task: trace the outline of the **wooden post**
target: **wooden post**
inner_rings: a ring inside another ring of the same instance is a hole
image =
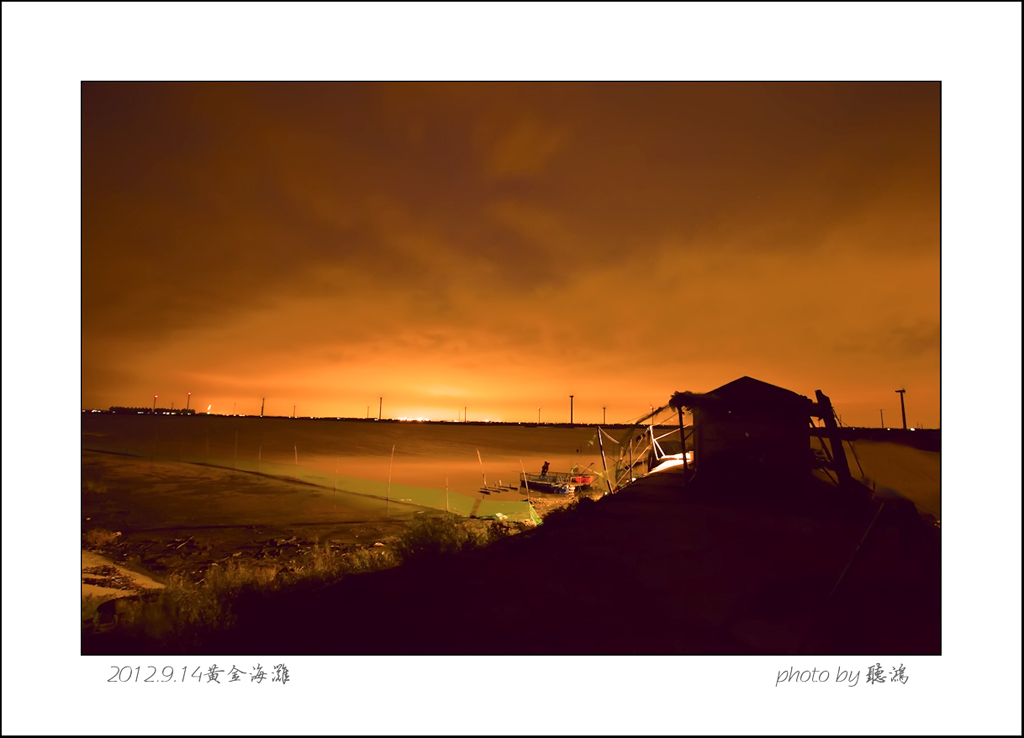
[[[678,408],[679,426],[680,430],[681,446],[684,470],[684,474],[688,472],[688,467],[686,447],[686,442],[684,426],[684,419],[682,405]],[[685,483],[685,474],[684,476],[684,485]]]

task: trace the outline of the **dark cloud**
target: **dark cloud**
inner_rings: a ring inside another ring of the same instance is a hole
[[[846,386],[853,396],[877,378],[858,379],[847,362],[867,352],[930,387],[937,377],[939,132],[938,84],[652,84],[119,84],[83,84],[83,403],[126,404],[153,385],[201,384],[223,404],[234,387],[258,393],[261,385],[349,415],[386,387],[408,395],[408,415],[437,398],[500,396],[490,414],[519,412],[538,396],[582,385],[628,407],[657,390],[704,390],[756,370],[781,383],[802,381],[812,361],[838,403]],[[674,386],[667,376],[690,377],[687,387]]]

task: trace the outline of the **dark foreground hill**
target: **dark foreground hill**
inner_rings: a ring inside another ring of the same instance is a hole
[[[777,489],[755,484],[731,491],[665,473],[646,478],[619,493],[552,516],[536,530],[505,539],[483,549],[352,577],[332,585],[251,594],[238,605],[238,625],[181,650],[188,653],[279,654],[529,654],[940,654],[940,552],[938,528],[923,521],[909,501],[872,499],[867,491],[842,491],[824,481],[812,480],[804,489]],[[127,641],[115,634],[87,639],[82,646],[87,653],[176,653],[175,644]]]

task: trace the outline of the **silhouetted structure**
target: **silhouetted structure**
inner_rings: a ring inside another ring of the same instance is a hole
[[[815,406],[808,398],[785,389],[746,376],[704,394],[686,392],[674,394],[670,404],[675,408],[690,408],[693,414],[693,444],[696,466],[701,477],[767,476],[791,478],[805,476],[810,472],[809,422]]]

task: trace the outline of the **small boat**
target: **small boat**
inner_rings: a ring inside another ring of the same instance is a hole
[[[573,494],[577,486],[567,474],[542,474],[520,473],[520,487],[527,487],[532,491],[544,492],[558,494]]]

